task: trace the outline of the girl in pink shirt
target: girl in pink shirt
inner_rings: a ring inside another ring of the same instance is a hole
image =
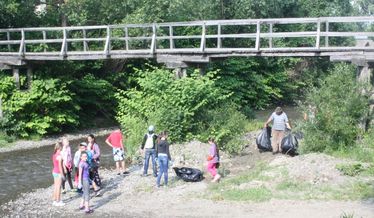
[[[219,162],[219,153],[218,148],[213,138],[209,138],[208,141],[208,142],[210,145],[209,154],[207,160],[207,169],[208,171],[212,176],[213,177],[212,182],[218,182],[221,177],[217,172],[217,170]]]
[[[53,198],[53,206],[64,206],[64,204],[61,200],[61,184],[64,177],[62,173],[63,171],[62,162],[62,158],[60,153],[62,148],[62,144],[58,141],[55,145],[54,152],[52,156],[52,160],[53,164],[52,174],[54,179]]]

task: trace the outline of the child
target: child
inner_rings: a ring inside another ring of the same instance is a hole
[[[60,153],[62,148],[62,144],[59,142],[58,141],[55,145],[54,152],[52,156],[53,166],[52,174],[54,179],[53,199],[53,206],[62,206],[66,205],[61,201],[61,184],[63,178],[64,180],[63,176],[62,171],[63,173],[62,164],[62,159]]]
[[[100,196],[100,192],[101,180],[99,176],[98,170],[100,161],[100,149],[98,144],[96,143],[94,135],[90,134],[87,138],[88,143],[87,146],[87,151],[89,155],[90,176],[90,179],[92,182],[93,187],[95,192],[95,196]]]
[[[207,159],[208,163],[207,164],[207,168],[208,172],[210,172],[212,176],[213,177],[212,182],[218,182],[221,177],[217,172],[217,167],[219,163],[219,151],[217,146],[213,138],[209,138],[208,141],[208,142],[210,145],[209,154]]]
[[[74,182],[76,187],[78,187],[79,181],[78,182],[79,174],[79,166],[81,154],[81,152],[85,151],[86,149],[87,144],[83,142],[79,144],[78,151],[75,152],[74,159],[74,165],[75,175]],[[82,190],[80,189],[77,190],[78,193],[82,193]]]
[[[66,193],[65,186],[66,178],[69,184],[71,190],[72,188],[73,190],[73,185],[71,176],[72,168],[73,163],[72,162],[71,147],[70,149],[69,141],[67,137],[63,137],[62,139],[62,143],[63,147],[61,152],[63,163],[63,171],[65,179],[62,182],[62,189],[63,189],[62,193]]]
[[[83,192],[82,199],[79,208],[81,210],[85,209],[85,213],[88,214],[93,212],[93,211],[89,206],[90,190],[89,171],[89,166],[87,162],[88,155],[87,155],[86,151],[82,151],[81,154],[81,159],[79,165],[79,177],[78,188],[82,188]]]

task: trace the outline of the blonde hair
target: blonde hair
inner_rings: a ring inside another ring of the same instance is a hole
[[[55,143],[54,152],[54,154],[59,150],[63,149],[62,148],[62,143],[63,142],[59,141]]]

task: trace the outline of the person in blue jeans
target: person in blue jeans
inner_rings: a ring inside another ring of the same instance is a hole
[[[157,141],[157,136],[154,132],[154,127],[152,124],[148,129],[148,133],[145,134],[143,138],[143,141],[141,146],[141,150],[144,155],[145,152],[144,169],[142,176],[147,176],[147,173],[149,165],[149,161],[150,157],[152,158],[152,162],[153,174],[154,177],[157,177],[156,158],[156,151],[155,149]]]
[[[156,183],[157,187],[160,187],[160,183],[162,175],[164,175],[164,183],[165,187],[167,186],[168,182],[168,165],[170,160],[171,162],[171,158],[169,150],[169,142],[167,141],[168,135],[168,133],[169,132],[165,131],[160,134],[158,142],[156,148],[156,152],[159,164],[160,170],[157,177],[157,181]]]

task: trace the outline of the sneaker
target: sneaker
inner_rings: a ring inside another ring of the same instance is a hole
[[[129,174],[129,172],[128,171],[124,171],[123,174],[124,175]]]
[[[85,206],[79,206],[79,210],[81,210],[85,209]]]
[[[61,191],[62,194],[66,194],[66,189],[62,189],[62,193]]]
[[[147,177],[149,175],[145,174],[142,174],[141,177]]]
[[[54,206],[58,206],[55,204],[59,203],[57,201],[53,201],[52,205]]]
[[[65,203],[61,201],[57,202],[55,206],[65,206]]]
[[[117,173],[117,175],[122,175],[119,173]]]
[[[95,211],[92,209],[88,209],[90,210],[85,210],[85,213],[88,214],[93,213]]]
[[[99,191],[95,191],[94,197],[95,196],[96,197],[100,197],[101,196],[101,192]]]

